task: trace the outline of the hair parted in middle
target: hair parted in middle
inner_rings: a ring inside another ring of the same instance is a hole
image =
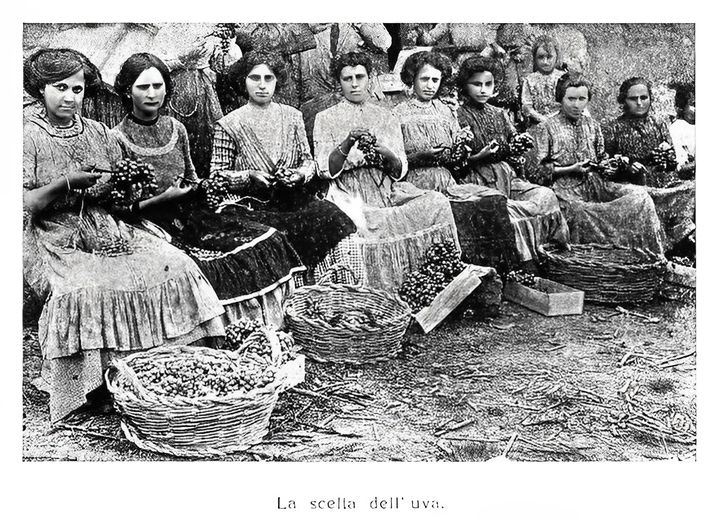
[[[422,51],[411,54],[406,60],[403,65],[400,77],[403,83],[412,88],[417,74],[425,65],[429,65],[441,72],[441,80],[437,95],[441,95],[446,92],[452,84],[452,62],[448,57],[441,53],[434,51]]]
[[[265,65],[272,71],[276,78],[277,82],[276,89],[281,89],[287,79],[287,71],[285,63],[280,54],[271,51],[263,50],[252,50],[246,54],[239,60],[230,66],[228,73],[228,79],[231,86],[238,96],[248,98],[248,94],[245,83],[247,77],[256,66]]]
[[[588,91],[588,101],[592,100],[593,86],[591,82],[581,74],[574,72],[567,72],[559,78],[555,88],[555,98],[556,102],[561,103],[566,93],[569,88],[575,88],[586,87]]]
[[[168,66],[158,57],[149,53],[137,53],[132,55],[123,63],[119,72],[115,79],[114,88],[122,103],[127,112],[131,112],[133,108],[133,103],[131,94],[133,85],[142,72],[154,67],[159,71],[165,84],[166,93],[163,105],[164,106],[170,101],[173,91],[173,84]]]

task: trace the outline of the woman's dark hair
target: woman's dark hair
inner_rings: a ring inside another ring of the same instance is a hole
[[[145,53],[137,53],[132,55],[123,63],[115,81],[114,88],[127,112],[131,112],[133,108],[133,103],[131,95],[133,85],[142,72],[153,67],[159,71],[165,84],[166,93],[163,106],[168,103],[171,98],[173,91],[173,85],[168,67],[162,60],[153,54]]]
[[[621,84],[618,96],[617,97],[617,101],[622,107],[624,112],[625,108],[625,103],[629,89],[634,86],[639,85],[643,85],[647,87],[647,88],[651,104],[653,99],[652,88],[650,81],[642,77],[632,77],[627,79]]]
[[[556,67],[562,63],[559,44],[556,39],[548,35],[541,35],[535,39],[532,49],[533,67],[533,71],[537,70],[535,62],[536,60],[536,55],[539,49],[552,50],[556,53]]]
[[[407,58],[403,66],[400,76],[403,83],[412,88],[417,74],[425,65],[429,65],[440,71],[441,75],[441,80],[438,94],[447,90],[447,86],[452,80],[452,63],[450,59],[441,53],[432,51],[421,51],[413,54]]]
[[[561,103],[566,93],[569,88],[575,88],[586,87],[588,91],[588,101],[592,100],[593,87],[592,83],[582,75],[575,72],[567,72],[558,79],[555,90],[555,100],[559,103]]]
[[[367,53],[361,51],[359,52],[350,52],[342,54],[333,59],[331,66],[331,73],[335,80],[339,82],[342,69],[346,67],[353,67],[361,65],[365,68],[369,77],[373,70],[371,58]]]
[[[673,82],[668,85],[670,88],[675,90],[675,96],[674,103],[676,108],[679,112],[683,111],[690,101],[695,99],[695,87],[694,83],[677,83]]]
[[[276,89],[280,88],[284,85],[287,78],[287,73],[285,64],[282,58],[278,53],[262,50],[253,50],[243,56],[228,69],[228,79],[231,86],[238,96],[248,98],[248,94],[245,83],[247,77],[255,67],[263,64],[270,68],[277,79]]]
[[[46,85],[69,77],[83,69],[85,84],[85,97],[93,97],[103,86],[101,74],[98,68],[84,55],[76,50],[65,48],[38,49],[24,61],[23,74],[23,82],[24,88],[30,95],[39,100],[43,100],[43,90]]]
[[[496,60],[484,57],[478,57],[474,58],[469,58],[462,62],[456,78],[455,83],[460,91],[460,93],[464,93],[466,84],[470,78],[477,73],[487,72],[491,73],[496,84],[500,82],[501,70]]]

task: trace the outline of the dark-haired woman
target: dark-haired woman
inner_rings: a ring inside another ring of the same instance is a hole
[[[629,166],[618,172],[616,180],[645,186],[652,197],[666,235],[668,248],[672,248],[691,235],[695,228],[695,181],[680,181],[675,170],[677,165],[676,160],[655,160],[654,153],[662,148],[672,150],[673,144],[667,121],[652,112],[653,95],[651,83],[643,77],[633,77],[626,80],[621,84],[617,100],[624,113],[603,128],[606,152],[611,155],[619,154],[629,158]]]
[[[355,235],[356,227],[352,220],[332,202],[316,197],[317,186],[315,181],[317,166],[311,155],[300,110],[273,101],[276,88],[285,84],[287,72],[279,54],[262,51],[251,51],[231,67],[228,74],[231,83],[239,95],[247,98],[247,104],[223,117],[216,125],[211,170],[232,178],[237,191],[244,199],[223,209],[228,217],[232,215],[263,223],[283,231],[310,271],[311,278],[321,274],[335,263],[343,263],[352,270],[360,282],[364,277]],[[340,275],[341,281],[352,281],[352,276]]]
[[[506,146],[516,132],[505,111],[488,103],[494,94],[498,69],[496,61],[485,58],[470,58],[463,63],[458,73],[458,85],[464,102],[458,112],[459,124],[469,126],[473,134],[473,152],[468,159],[468,165],[461,175],[460,182],[476,184],[497,190],[506,196],[512,224],[515,229],[516,246],[520,261],[531,262],[537,260],[537,247],[547,242],[554,242],[563,245],[568,241],[567,224],[561,212],[557,198],[551,189],[534,184],[519,178],[504,156],[499,153],[501,144]]]
[[[514,232],[508,214],[506,197],[496,190],[470,184],[458,186],[443,157],[448,157],[448,151],[460,136],[461,130],[456,116],[448,105],[437,99],[447,87],[452,74],[452,64],[449,58],[437,52],[422,51],[409,55],[402,68],[401,79],[412,91],[411,98],[397,105],[394,111],[401,125],[408,162],[407,181],[420,188],[438,191],[448,196],[451,201],[465,260],[475,263],[493,266],[507,271],[516,261]]]
[[[424,191],[406,182],[400,182],[408,171],[401,128],[397,118],[387,109],[369,102],[369,86],[373,70],[370,58],[364,53],[351,52],[338,56],[333,63],[332,72],[341,89],[344,99],[338,104],[317,114],[314,130],[315,152],[321,178],[331,180],[327,196],[350,213],[361,210],[364,221],[359,233],[363,243],[363,257],[368,273],[368,284],[391,290],[399,285],[408,269],[416,268],[422,260],[425,251],[433,242],[446,240],[457,242],[457,232],[448,200],[441,193]]]
[[[591,164],[598,164],[606,158],[603,136],[599,124],[584,112],[592,96],[592,85],[583,77],[573,73],[567,73],[559,79],[556,90],[556,99],[560,104],[560,112],[549,117],[538,126],[537,143],[537,154],[539,161],[534,170],[537,176],[552,185],[560,201],[570,229],[571,243],[608,243],[646,249],[660,254],[664,249],[662,230],[652,199],[641,186],[622,185],[605,179],[603,174],[591,171]]]
[[[198,180],[190,154],[188,138],[183,124],[168,115],[159,115],[161,109],[171,100],[173,88],[168,69],[162,60],[152,54],[138,53],[124,61],[114,87],[129,113],[115,129],[126,155],[140,159],[154,166],[159,191],[158,195],[135,206],[131,215],[153,231],[158,228],[148,224],[148,220],[160,226],[159,235],[167,238],[193,258],[211,283],[225,308],[225,319],[230,322],[241,316],[258,319],[278,325],[282,323],[282,308],[293,273],[303,270],[301,261],[284,236],[275,229],[249,220],[227,222],[220,215],[199,206],[199,200],[192,200],[191,188]]]
[[[67,49],[44,49],[25,59],[24,82],[26,91],[42,102],[37,110],[26,115],[24,123],[23,185],[24,189],[24,278],[45,303],[39,323],[39,339],[44,361],[43,378],[50,388],[50,419],[56,421],[85,403],[87,394],[102,385],[104,369],[113,355],[149,348],[163,344],[187,344],[205,337],[223,334],[222,322],[217,318],[224,311],[211,286],[192,260],[173,246],[140,228],[113,217],[104,209],[111,188],[104,177],[92,169],[110,170],[122,156],[121,148],[106,126],[78,115],[83,97],[93,95],[102,80],[97,69],[83,54]]]

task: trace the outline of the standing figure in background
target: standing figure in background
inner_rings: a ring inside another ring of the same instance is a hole
[[[498,69],[495,61],[487,58],[473,58],[464,62],[460,69],[457,80],[464,102],[458,112],[459,123],[463,126],[469,126],[473,134],[472,153],[468,158],[468,164],[460,174],[459,182],[482,185],[499,191],[508,198],[507,205],[516,234],[516,245],[521,262],[531,262],[537,260],[537,247],[551,241],[564,245],[568,238],[568,230],[555,194],[549,189],[529,182],[518,177],[515,170],[508,162],[514,160],[508,146],[516,132],[505,111],[488,103],[494,93]]]
[[[677,113],[677,118],[669,127],[678,165],[678,176],[682,179],[689,179],[695,177],[695,95],[694,84],[670,84],[676,89],[675,106]]]
[[[640,77],[630,77],[621,84],[617,100],[624,113],[604,127],[605,147],[609,155],[619,154],[628,158],[628,165],[619,171],[614,179],[644,186],[653,199],[667,238],[667,246],[671,249],[695,233],[695,182],[691,180],[681,181],[677,174],[677,163],[667,120],[661,118],[652,112],[653,97],[652,86],[647,79]]]
[[[605,178],[611,178],[614,167],[606,158],[605,148],[600,125],[584,112],[592,96],[592,84],[583,77],[573,73],[567,73],[559,79],[556,89],[556,99],[561,106],[560,112],[549,117],[539,125],[536,135],[537,161],[531,169],[537,178],[552,186],[558,197],[569,226],[571,243],[610,243],[616,245],[648,249],[655,253],[662,253],[664,249],[662,228],[658,219],[653,201],[642,187],[615,183]]]
[[[498,52],[494,53],[500,69],[500,74],[504,79],[498,90],[497,105],[507,109],[513,123],[519,131],[524,131],[528,125],[527,118],[522,109],[522,86],[524,78],[533,71],[533,61],[532,52],[534,31],[532,25],[525,23],[506,23],[499,25],[496,35],[496,41]]]
[[[111,170],[123,155],[118,142],[105,125],[79,116],[84,95],[92,96],[102,82],[100,72],[84,55],[69,49],[43,49],[26,58],[24,69],[24,87],[42,103],[24,118],[23,167],[23,277],[45,302],[38,328],[38,338],[44,361],[42,378],[50,389],[50,419],[55,422],[86,402],[86,395],[103,385],[103,374],[113,356],[163,345],[186,345],[209,336],[221,336],[225,333],[219,317],[224,311],[209,282],[191,259],[166,241],[138,226],[131,225],[108,213],[112,184],[94,169]]]
[[[534,42],[532,52],[534,66],[533,72],[524,78],[522,85],[522,111],[528,117],[529,128],[542,122],[549,116],[558,112],[560,105],[555,99],[555,93],[557,81],[564,73],[556,67],[562,62],[557,42],[549,36],[540,36]]]

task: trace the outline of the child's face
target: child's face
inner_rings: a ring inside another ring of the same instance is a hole
[[[541,47],[536,51],[535,62],[536,69],[543,74],[550,74],[553,70],[555,68],[557,56],[555,50],[551,48]]]
[[[494,93],[494,78],[492,73],[486,71],[484,72],[478,72],[472,75],[465,84],[465,91],[470,99],[477,103],[483,104],[487,103]]]

